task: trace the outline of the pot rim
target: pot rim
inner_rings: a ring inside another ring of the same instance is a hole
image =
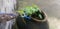
[[[32,19],[38,22],[45,22],[47,19],[47,14],[43,11],[41,12],[43,12],[45,17],[44,20],[39,20],[35,18],[31,17]]]

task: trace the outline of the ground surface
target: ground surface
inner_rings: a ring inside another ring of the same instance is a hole
[[[49,17],[48,20],[49,21],[49,25],[50,29],[60,29],[60,20],[57,18],[53,17]]]

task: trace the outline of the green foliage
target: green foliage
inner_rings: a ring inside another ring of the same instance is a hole
[[[17,10],[17,12],[21,15],[25,14],[24,13],[24,10]]]
[[[33,6],[28,6],[24,8],[24,10],[27,15],[30,15],[38,11],[40,9],[35,5],[31,5]]]
[[[37,5],[33,5],[31,6],[27,6],[21,10],[16,11],[21,15],[23,15],[25,12],[26,15],[30,15],[36,13],[36,12],[40,13],[41,12],[37,12],[40,10]],[[41,15],[38,16],[41,17]]]

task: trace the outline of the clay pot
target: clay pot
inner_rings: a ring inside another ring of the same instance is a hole
[[[41,18],[37,19],[31,16],[33,18],[31,20],[27,21],[26,21],[27,20],[23,18],[20,16],[18,16],[16,20],[17,27],[20,29],[49,29],[49,27],[46,14],[44,13],[46,12],[42,12],[44,16],[44,19],[40,20],[40,19]],[[23,19],[25,20],[24,22]]]

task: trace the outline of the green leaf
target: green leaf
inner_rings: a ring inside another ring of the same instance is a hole
[[[41,14],[39,14],[39,17],[42,19],[43,18]]]

